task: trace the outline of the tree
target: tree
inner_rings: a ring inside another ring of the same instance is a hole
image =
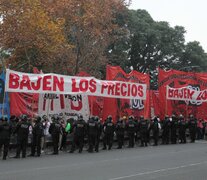
[[[84,0],[28,0],[20,1],[12,0],[8,2],[7,0],[0,0],[0,15],[3,19],[0,25],[0,31],[3,35],[0,39],[0,47],[6,50],[10,50],[11,54],[9,62],[12,64],[12,68],[19,70],[31,71],[33,65],[43,69],[46,72],[50,71],[68,74],[77,74],[78,71],[83,70],[94,75],[99,75],[99,70],[108,62],[105,53],[106,47],[113,41],[118,39],[113,32],[118,30],[120,28],[116,23],[116,16],[126,9],[128,1],[126,0],[92,0],[88,1]]]
[[[126,9],[127,1],[125,0],[92,0],[88,1],[84,0],[78,0],[74,1],[70,0],[53,0],[45,3],[45,7],[49,9],[51,15],[56,18],[65,18],[64,30],[67,41],[71,43],[73,47],[72,51],[73,55],[71,58],[72,67],[72,71],[75,75],[78,71],[82,70],[86,71],[91,74],[99,77],[101,76],[100,71],[107,62],[105,51],[109,44],[117,38],[113,36],[113,32],[118,30],[119,28],[116,23],[115,19],[118,12],[120,13]]]
[[[41,68],[45,68],[46,71],[53,70],[56,65],[58,61],[58,54],[62,51],[63,47],[65,49],[69,48],[68,44],[65,43],[65,39],[63,33],[63,26],[64,20],[60,19],[52,19],[45,10],[42,6],[40,0],[35,0],[31,1],[29,0],[19,1],[13,0],[9,1],[5,0],[0,0],[1,5],[0,8],[0,13],[3,19],[0,25],[0,31],[3,36],[0,37],[1,47],[5,50],[9,50],[11,53],[8,63],[10,63],[12,68],[17,70],[26,71],[32,71],[32,66],[36,66]]]
[[[182,54],[179,67],[178,68],[178,69],[185,70],[190,71],[188,70],[202,71],[206,71],[207,69],[207,55],[204,51],[202,47],[199,42],[195,41],[187,43]],[[181,67],[183,68],[180,68]]]
[[[185,46],[185,40],[184,36],[185,30],[184,28],[180,26],[170,27],[167,22],[158,22],[154,21],[147,11],[143,10],[139,10],[135,11],[130,9],[129,14],[129,29],[131,33],[131,45],[129,53],[129,61],[133,69],[137,70],[144,73],[150,73],[152,85],[152,88],[157,88],[157,68],[161,67],[165,69],[169,69],[179,63],[181,55]]]
[[[131,47],[129,55],[130,55],[130,62],[134,69],[144,73],[145,72],[155,71],[158,66],[165,68],[172,67],[172,64],[176,64],[179,60],[179,56],[183,50],[185,41],[184,36],[185,31],[183,27],[177,26],[173,28],[169,26],[168,22],[155,22],[148,13],[144,10],[139,10],[135,11],[130,12],[131,19],[129,23],[129,27],[131,32]]]

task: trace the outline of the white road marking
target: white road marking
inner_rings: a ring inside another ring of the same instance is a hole
[[[196,166],[207,163],[207,161],[203,161],[205,162],[194,163],[180,166],[168,168],[155,170],[153,171],[149,171],[138,173],[125,176],[122,176],[114,178],[108,179],[111,180],[116,180],[127,179],[133,177],[147,175],[156,173],[168,171],[175,170],[182,168],[193,167],[191,166]]]

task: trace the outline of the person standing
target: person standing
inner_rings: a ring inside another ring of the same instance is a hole
[[[206,124],[205,120],[202,120],[202,126],[203,124],[202,133],[202,139],[206,138],[205,137]]]
[[[151,125],[150,126],[150,131],[151,129],[153,134],[154,144],[152,145],[157,146],[158,145],[159,135],[160,125],[157,117],[154,117]]]
[[[147,145],[148,141],[147,137],[149,128],[149,124],[147,120],[146,121],[142,115],[140,118],[139,127],[140,135],[141,143],[141,147],[145,146],[149,146]]]
[[[194,116],[191,114],[189,118],[188,126],[189,128],[190,137],[191,143],[194,143],[196,138],[197,123],[196,117],[195,119]]]
[[[162,144],[169,144],[170,131],[171,123],[168,115],[166,115],[164,121],[163,119],[162,130],[163,130],[162,133]]]
[[[75,151],[76,147],[77,146],[79,150],[79,153],[82,153],[83,148],[84,144],[84,137],[86,133],[86,123],[83,119],[83,116],[81,115],[77,118],[79,119],[75,122],[74,123],[73,127],[74,135],[72,145],[70,152],[71,153],[73,153]]]
[[[173,113],[172,117],[171,126],[171,142],[172,144],[176,144],[177,142],[177,134],[178,122],[177,118]]]
[[[39,117],[36,117],[36,121],[33,128],[32,132],[33,136],[32,142],[32,146],[31,150],[32,148],[31,155],[29,156],[34,156],[36,151],[37,153],[37,157],[40,157],[41,153],[41,141],[44,134],[44,129],[43,125],[41,121],[41,117],[37,116]]]
[[[107,148],[108,145],[108,150],[111,150],[113,144],[113,140],[115,128],[112,118],[112,117],[113,116],[109,115],[103,126],[104,138],[104,145],[103,150],[106,150]]]
[[[202,139],[202,135],[203,125],[202,121],[203,121],[200,117],[197,124],[197,138],[198,140]]]
[[[98,130],[97,135],[97,139],[95,147],[95,151],[98,152],[99,152],[99,148],[100,140],[102,132],[103,127],[101,121],[97,115],[95,118],[95,120],[97,123]]]
[[[20,158],[20,154],[22,150],[22,158],[26,158],[26,153],[27,145],[28,141],[29,129],[31,125],[28,121],[28,119],[26,115],[22,115],[20,118],[20,122],[18,122],[15,132],[16,134],[17,132],[17,147],[16,154],[15,158]]]
[[[136,125],[134,121],[134,118],[131,116],[129,116],[128,123],[126,125],[126,130],[128,135],[129,141],[128,147],[131,148],[135,147],[134,146],[135,136],[136,129]]]
[[[122,149],[122,148],[124,144],[124,137],[125,129],[125,125],[122,118],[120,118],[117,122],[115,128],[115,130],[117,138],[118,145],[117,149]]]
[[[186,143],[186,132],[187,124],[182,114],[181,114],[179,118],[179,125],[178,123],[179,129],[179,135],[180,143]]]
[[[53,117],[53,121],[50,126],[49,131],[50,135],[51,133],[53,144],[53,155],[55,155],[59,154],[59,148],[58,150],[60,136],[61,130],[61,124],[59,122],[59,117]]]
[[[42,118],[43,120],[42,125],[43,123],[44,133],[44,134],[41,141],[41,153],[42,153],[46,150],[47,140],[48,140],[50,135],[49,130],[51,124],[47,116],[45,114]]]
[[[6,160],[8,153],[10,141],[11,131],[12,133],[12,128],[10,124],[8,123],[8,119],[6,118],[1,118],[0,121],[0,148],[1,150],[2,146],[4,147],[3,154],[3,160]]]
[[[97,144],[97,139],[98,129],[98,125],[96,121],[95,122],[95,117],[91,117],[88,122],[87,125],[87,129],[88,141],[89,147],[88,152],[92,153],[96,144]]]

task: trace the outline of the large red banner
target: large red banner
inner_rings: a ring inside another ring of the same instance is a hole
[[[10,93],[10,114],[12,115],[19,116],[23,114],[25,114],[31,117],[35,115],[37,115],[38,111],[38,96],[33,95],[35,94],[27,93]]]
[[[171,96],[175,99],[175,97],[180,98],[181,94],[175,94],[179,92],[177,91],[171,91],[175,88],[181,88],[185,90],[185,92],[192,92],[188,90],[192,88],[192,91],[196,91],[197,92],[202,91],[207,89],[207,73],[203,73],[185,72],[174,70],[165,71],[161,69],[159,69],[159,96],[160,102],[163,106],[163,107],[160,111],[160,116],[163,118],[165,114],[170,115],[174,114],[178,115],[181,114],[185,116],[186,117],[190,114],[192,114],[198,118],[200,118],[207,119],[207,115],[206,111],[207,107],[207,103],[203,101],[196,99],[189,100],[190,94],[191,93],[184,93],[182,97],[189,96],[186,100],[174,100],[167,99],[167,90],[171,90],[170,95]],[[176,92],[173,94],[172,93],[172,92]]]
[[[108,98],[104,98],[103,117],[104,121],[106,119],[108,115],[112,115],[114,121],[115,121],[120,117],[125,116],[127,117],[131,115],[138,117],[142,115],[146,118],[150,117],[150,107],[149,86],[149,75],[140,73],[136,71],[132,71],[128,74],[123,71],[121,67],[117,66],[107,66],[106,75],[106,80],[111,80],[129,82],[145,84],[147,85],[146,100],[134,99],[126,99]]]
[[[157,90],[150,90],[151,107],[151,117],[158,116],[160,115],[160,111],[163,107],[164,106],[160,103],[159,96],[159,91]]]

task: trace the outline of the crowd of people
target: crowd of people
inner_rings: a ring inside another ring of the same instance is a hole
[[[152,140],[154,147],[161,143],[162,144],[167,144],[186,143],[186,137],[189,135],[190,142],[194,143],[196,139],[203,139],[205,135],[206,122],[201,119],[197,119],[192,115],[185,119],[183,115],[178,116],[174,115],[170,117],[166,115],[164,119],[160,121],[159,117],[155,117],[150,120],[144,119],[143,115],[138,118],[132,116],[119,118],[115,123],[110,114],[106,120],[102,122],[98,116],[94,117],[90,117],[88,121],[84,120],[82,115],[78,116],[77,120],[71,118],[66,121],[62,118],[58,116],[52,116],[51,121],[45,116],[41,117],[29,118],[25,115],[19,117],[11,116],[10,120],[3,118],[0,119],[0,150],[3,149],[3,160],[7,159],[9,148],[11,145],[10,140],[12,136],[15,140],[16,154],[15,158],[26,158],[27,154],[28,138],[31,137],[31,152],[29,156],[35,156],[40,157],[42,151],[46,148],[48,137],[52,137],[53,155],[57,155],[60,150],[67,149],[68,141],[68,136],[72,137],[71,141],[69,141],[70,147],[69,153],[74,153],[76,149],[80,153],[81,153],[85,144],[87,144],[87,151],[90,153],[94,152],[99,152],[99,145],[101,141],[103,144],[103,150],[111,150],[115,140],[117,141],[117,149],[123,148],[126,140],[129,149],[135,147],[135,143],[145,148]]]

